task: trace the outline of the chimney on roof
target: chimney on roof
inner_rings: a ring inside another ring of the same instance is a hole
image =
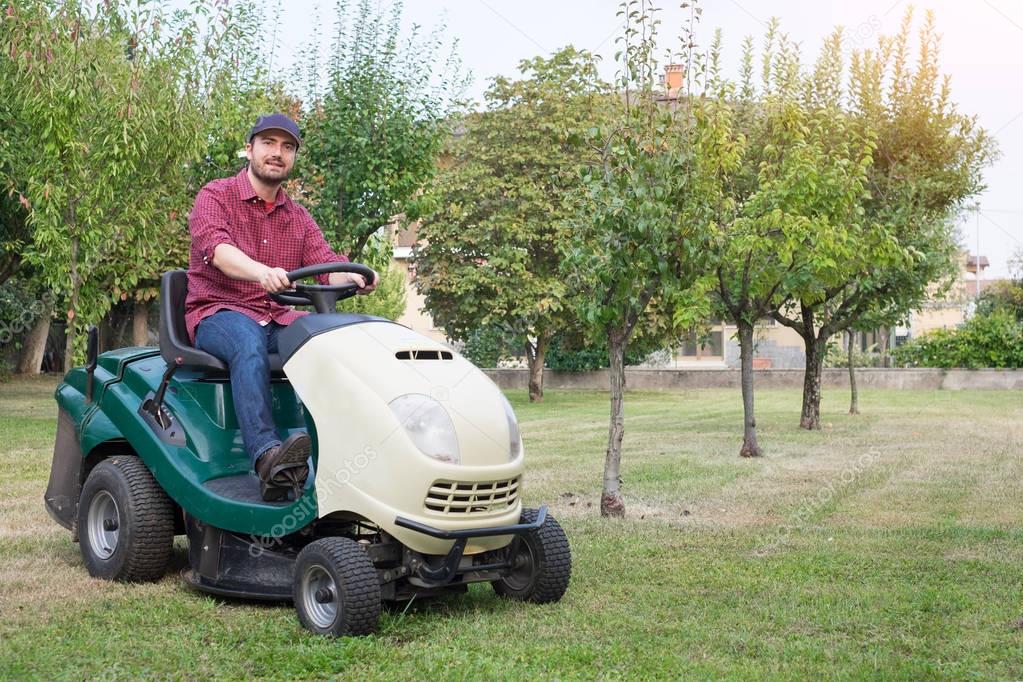
[[[665,83],[668,96],[674,96],[681,90],[683,81],[684,70],[684,66],[680,64],[670,64],[665,67]]]
[[[966,271],[972,273],[978,273],[978,256],[971,254],[966,258]],[[990,266],[989,259],[985,256],[979,256],[979,270],[982,271]]]

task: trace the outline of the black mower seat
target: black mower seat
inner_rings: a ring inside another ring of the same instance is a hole
[[[187,272],[183,270],[170,270],[161,277],[160,319],[159,330],[161,356],[169,365],[174,364],[226,373],[228,368],[221,360],[192,346],[189,339],[185,322],[185,302],[187,294]],[[278,353],[271,353],[269,357],[271,373],[281,375],[283,371],[283,363]]]

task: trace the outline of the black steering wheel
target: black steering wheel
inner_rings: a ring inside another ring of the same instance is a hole
[[[322,274],[350,272],[362,275],[368,283],[373,283],[375,272],[364,264],[345,262],[331,262],[299,268],[286,274],[288,280],[293,283],[294,289],[278,293],[267,293],[271,299],[283,305],[312,305],[318,313],[324,314],[336,312],[336,302],[356,295],[359,288],[356,284],[334,285],[296,284],[297,280]]]

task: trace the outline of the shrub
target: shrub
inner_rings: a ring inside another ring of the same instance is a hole
[[[839,343],[829,343],[823,365],[828,368],[848,368],[849,360],[848,351]],[[853,367],[881,367],[883,358],[877,350],[877,344],[872,344],[865,352],[854,348],[853,357]]]
[[[609,367],[609,358],[606,344],[580,345],[555,339],[548,350],[545,365],[548,369],[563,371],[588,371]],[[649,353],[626,349],[625,366],[641,364]]]
[[[988,315],[975,315],[959,328],[934,330],[896,349],[893,354],[898,365],[917,367],[966,368],[1023,368],[1023,326],[1009,310],[999,310]]]
[[[513,356],[512,350],[504,333],[499,328],[479,328],[471,332],[463,342],[462,355],[475,365],[482,368],[495,368],[501,360]]]
[[[982,293],[978,302],[977,315],[986,316],[1003,310],[1013,315],[1017,322],[1023,322],[1023,280],[1001,280],[990,283],[992,285]]]

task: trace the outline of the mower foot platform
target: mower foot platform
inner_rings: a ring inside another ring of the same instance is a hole
[[[221,497],[235,501],[279,507],[286,506],[294,502],[293,493],[289,492],[285,498],[272,502],[264,500],[261,495],[259,478],[251,472],[217,478],[206,481],[202,487]]]

